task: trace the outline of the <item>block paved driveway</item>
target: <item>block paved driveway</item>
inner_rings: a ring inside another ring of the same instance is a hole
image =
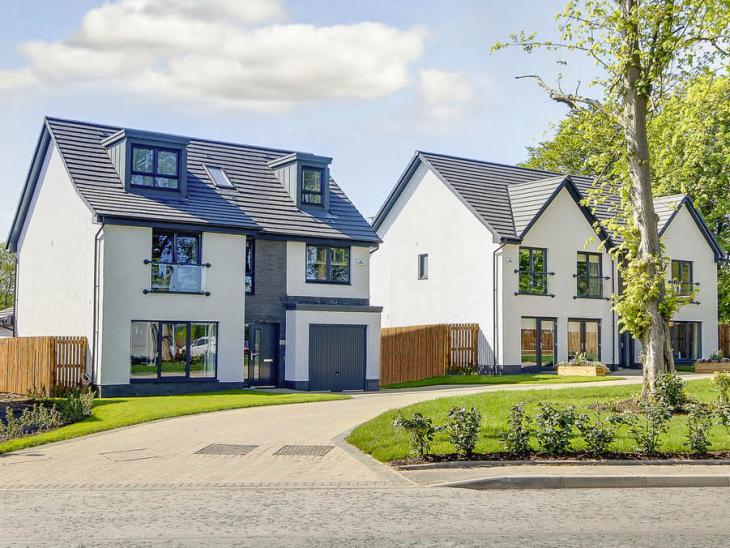
[[[556,389],[571,387],[596,387],[592,383],[532,386],[482,386],[356,394],[349,400],[250,408],[181,417],[128,427],[20,451],[0,456],[0,488],[106,487],[139,486],[155,487],[250,486],[388,486],[412,484],[407,480],[344,442],[347,431],[387,410],[434,398],[503,390]],[[244,456],[195,454],[210,444],[237,444],[258,446]],[[333,446],[324,456],[275,455],[284,445]],[[641,376],[622,380],[603,382],[601,386],[641,383]]]

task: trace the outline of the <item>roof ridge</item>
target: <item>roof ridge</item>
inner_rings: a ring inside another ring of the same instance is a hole
[[[557,176],[562,175],[566,176],[570,174],[552,171],[530,168],[516,165],[483,160],[461,156],[418,150],[416,152],[420,154],[428,155],[472,162],[487,165],[512,168],[520,170],[529,171],[536,173],[543,173]],[[576,175],[582,177],[591,177],[587,175]]]
[[[280,153],[299,153],[314,154],[310,152],[301,151],[258,145],[254,145],[243,143],[237,143],[230,141],[225,141],[191,136],[174,133],[169,133],[152,130],[115,125],[111,125],[94,122],[50,116],[45,116],[45,120],[49,122],[58,122],[81,125],[119,131],[121,130],[142,131],[186,139],[193,141],[258,150]]]

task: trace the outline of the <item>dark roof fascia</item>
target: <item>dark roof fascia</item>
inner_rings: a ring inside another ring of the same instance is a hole
[[[201,223],[171,223],[160,220],[145,219],[124,217],[103,215],[98,215],[98,221],[107,225],[132,226],[139,227],[162,228],[173,230],[224,233],[228,234],[257,235],[260,230],[256,227],[243,227],[216,225]]]
[[[104,148],[108,148],[118,141],[128,139],[134,141],[138,141],[152,143],[160,143],[166,145],[172,145],[178,147],[186,147],[192,139],[171,134],[142,130],[124,128],[109,136],[100,143]]]
[[[346,238],[324,238],[282,234],[273,234],[262,231],[256,235],[256,238],[261,239],[277,241],[293,241],[333,246],[345,246],[366,247],[377,246],[383,241],[379,240],[362,240]]]
[[[376,215],[372,225],[376,231],[382,224],[390,211],[395,204],[422,161],[420,153],[416,152],[399,178],[397,182],[387,197],[385,201]]]
[[[333,158],[329,157],[316,155],[311,153],[294,152],[267,162],[267,166],[272,169],[290,164],[298,161],[303,162],[307,162],[328,165],[332,163]]]
[[[420,151],[419,154],[423,163],[432,170],[442,183],[448,187],[451,191],[468,210],[497,238],[501,238],[503,236],[489,224],[476,210],[447,180],[425,157],[421,156]]]
[[[693,201],[689,195],[685,195],[680,201],[664,225],[658,233],[661,237],[683,206],[686,206],[690,214],[713,251],[715,262],[725,261],[729,258],[724,252],[709,228],[700,212],[695,207]]]
[[[40,173],[48,151],[52,138],[50,130],[44,121],[44,123],[38,138],[29,169],[18,203],[14,217],[7,240],[8,249],[12,252],[17,252],[17,245],[19,241],[39,178]]]
[[[613,243],[608,235],[604,234],[605,230],[601,229],[600,231],[596,230],[596,225],[601,226],[598,220],[588,207],[582,204],[583,196],[569,175],[564,177],[564,179],[554,190],[550,197],[548,198],[537,213],[528,224],[519,236],[520,242],[554,200],[563,188],[566,188],[595,233],[602,241],[606,242],[606,247],[612,247]]]
[[[380,306],[360,305],[336,304],[299,303],[293,302],[285,303],[285,310],[310,311],[327,311],[338,312],[342,311],[351,312],[380,313],[384,308]]]

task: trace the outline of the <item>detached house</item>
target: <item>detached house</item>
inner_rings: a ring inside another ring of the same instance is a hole
[[[9,247],[18,254],[16,335],[85,335],[89,342],[93,381],[104,395],[182,392],[243,386],[274,385],[313,390],[377,389],[379,382],[380,308],[370,305],[369,284],[370,251],[380,239],[329,175],[331,158],[304,153],[219,142],[50,118],[44,124],[10,234]]]
[[[570,359],[580,352],[611,365],[631,367],[639,360],[640,344],[628,335],[619,333],[609,296],[620,289],[615,263],[604,248],[612,246],[611,235],[597,235],[593,227],[597,217],[610,215],[606,206],[600,206],[595,213],[580,203],[593,183],[591,179],[418,151],[375,218],[374,226],[383,242],[371,260],[372,297],[383,306],[384,327],[435,323],[472,322],[480,326],[480,364],[506,372],[532,371],[552,368],[556,362]],[[672,262],[666,277],[684,293],[690,295],[671,323],[672,342],[676,359],[681,362],[707,356],[717,349],[717,262],[723,258],[722,251],[687,195],[656,198],[655,205],[666,253]]]

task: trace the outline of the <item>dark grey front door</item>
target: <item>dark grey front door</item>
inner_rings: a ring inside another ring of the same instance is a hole
[[[278,324],[262,323],[251,323],[248,330],[249,342],[248,374],[247,376],[250,386],[271,386],[276,385],[276,377],[278,361]]]
[[[309,340],[309,390],[363,390],[365,386],[366,354],[367,326],[362,325],[310,325]]]

